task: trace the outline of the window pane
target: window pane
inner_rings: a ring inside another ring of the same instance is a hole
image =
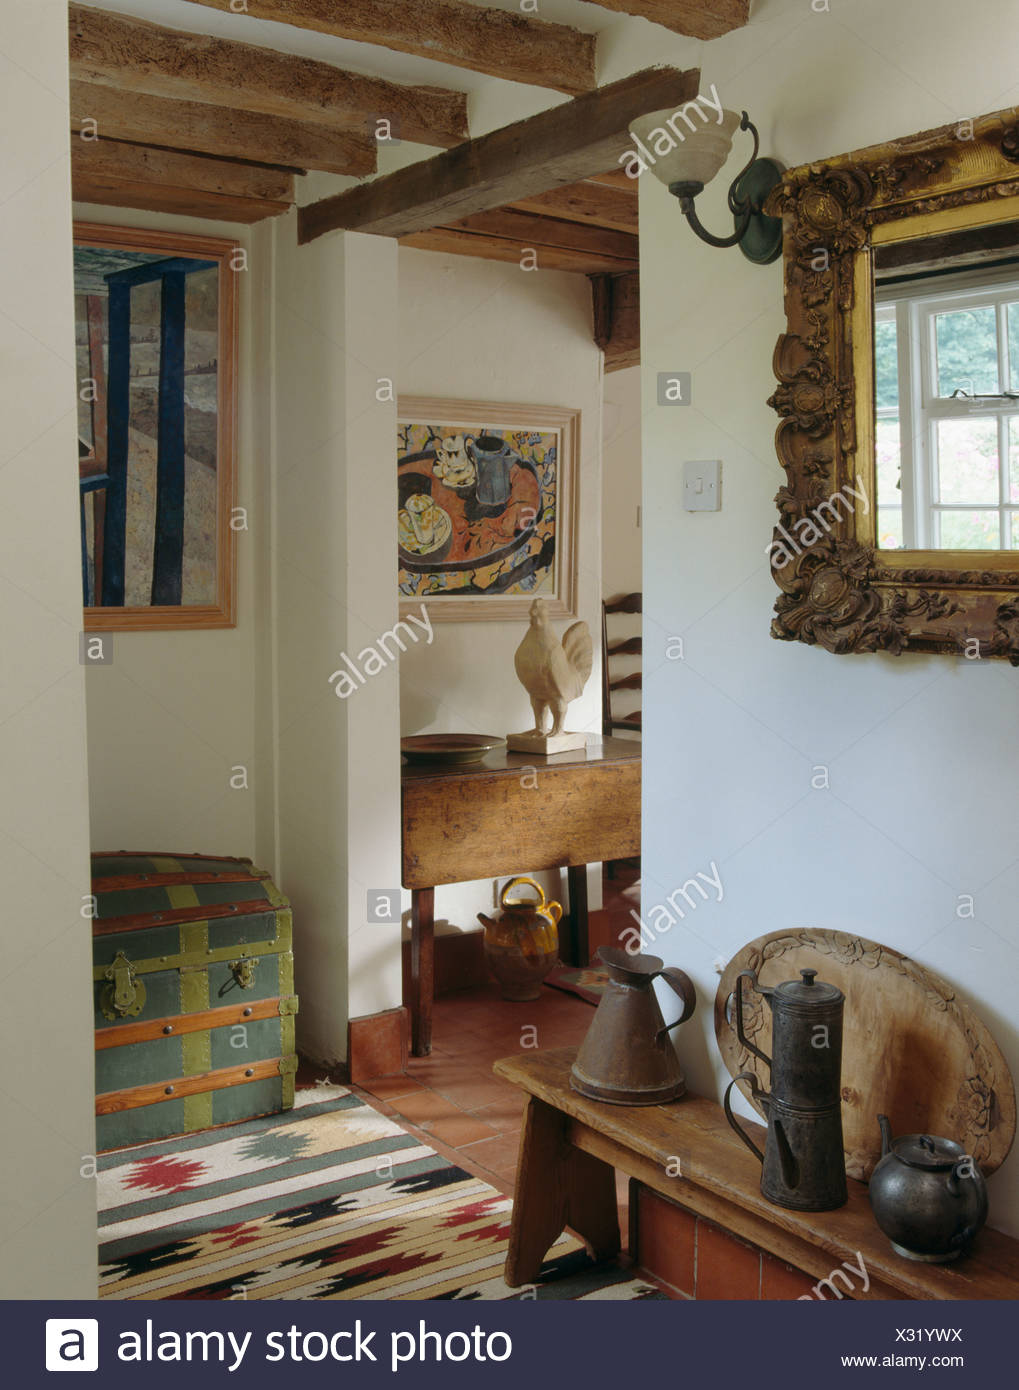
[[[938,421],[937,430],[938,455],[937,470],[939,501],[971,504],[991,502],[997,505],[999,499],[997,422],[994,417],[970,417]]]
[[[900,470],[901,466],[899,422],[897,417],[877,420],[876,425],[876,464],[878,501],[881,506],[897,506],[901,504]]]
[[[878,531],[877,544],[879,549],[892,549],[903,548],[903,530],[902,511],[900,507],[878,507]],[[1015,534],[1019,535],[1019,525],[1017,525]]]
[[[1019,513],[1012,513],[1010,520],[1010,548],[1019,550]]]
[[[979,308],[953,311],[936,315],[936,330],[938,396],[950,397],[958,388],[970,394],[997,394],[999,390],[996,314],[992,305]]]
[[[941,511],[940,515],[940,547],[950,549],[1000,550],[999,516],[997,511]]]
[[[898,379],[897,326],[894,318],[876,321],[874,330],[875,346],[875,390],[877,409],[898,408]],[[1019,333],[1019,305],[1016,305],[1016,317],[1017,333]],[[1017,375],[1019,375],[1019,343],[1017,343]]]
[[[1007,306],[1007,325],[1009,360],[1009,388],[1014,391],[1019,390],[1019,303]]]
[[[1009,420],[1009,500],[1019,504],[1019,416],[1012,416]]]

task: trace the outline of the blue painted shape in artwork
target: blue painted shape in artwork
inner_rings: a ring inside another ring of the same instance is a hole
[[[180,605],[182,598],[185,480],[185,309],[186,273],[175,269],[162,275],[161,341],[157,431],[156,507],[151,601],[154,606]]]

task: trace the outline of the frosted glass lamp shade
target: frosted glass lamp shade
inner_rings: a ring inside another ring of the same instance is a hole
[[[734,135],[742,116],[731,111],[723,111],[719,122],[716,112],[709,108],[702,110],[690,102],[686,108],[661,110],[638,118],[629,127],[639,152],[642,145],[646,152],[641,156],[663,184],[688,183],[707,185],[721,169],[729,155]]]

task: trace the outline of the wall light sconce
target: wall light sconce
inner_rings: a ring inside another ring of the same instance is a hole
[[[662,135],[675,130],[676,113],[665,110],[640,117],[629,128],[636,141],[656,152],[649,166],[679,202],[687,221],[699,238],[715,247],[739,245],[745,257],[757,264],[767,264],[778,258],[782,248],[782,219],[765,215],[762,210],[767,195],[782,180],[783,166],[773,159],[759,156],[759,134],[746,112],[721,111],[721,119],[679,133],[679,142],[668,137],[672,148],[658,156]],[[727,201],[734,218],[734,232],[728,237],[715,236],[702,225],[696,212],[695,199],[722,168],[731,149],[735,129],[753,133],[753,151],[747,164],[731,184]]]

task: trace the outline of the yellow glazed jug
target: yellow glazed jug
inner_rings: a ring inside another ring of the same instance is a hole
[[[478,918],[485,928],[484,950],[489,968],[500,985],[503,999],[521,1002],[538,999],[542,981],[558,960],[558,926],[563,910],[558,902],[546,900],[544,890],[532,879],[521,876],[510,880],[503,888],[500,895],[501,916],[493,919],[480,912]],[[536,898],[513,896],[518,886],[526,886],[534,891]]]

